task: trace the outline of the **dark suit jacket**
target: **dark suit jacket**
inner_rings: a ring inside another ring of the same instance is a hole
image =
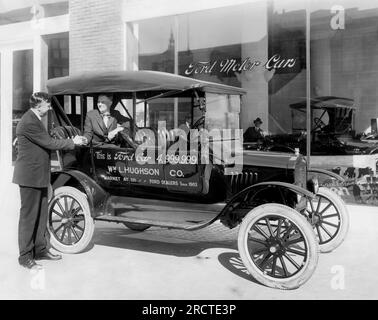
[[[246,142],[256,142],[259,140],[265,139],[264,138],[263,130],[261,128],[253,127],[249,127],[245,132],[243,136],[243,141]]]
[[[64,149],[71,150],[75,148],[73,140],[69,139],[56,140],[50,137],[43,124],[31,110],[28,110],[21,119],[16,129],[16,133],[18,140],[18,153],[13,176],[13,183],[15,183],[23,186],[39,188],[47,187],[50,182],[50,150],[57,150]]]
[[[84,137],[88,138],[88,142],[92,141],[93,145],[99,145],[104,143],[108,143],[110,142],[108,138],[108,133],[116,128],[118,123],[126,127],[130,120],[129,118],[122,116],[120,112],[116,110],[112,110],[110,113],[111,115],[108,122],[108,126],[106,127],[102,117],[98,110],[92,110],[87,113],[84,126]]]

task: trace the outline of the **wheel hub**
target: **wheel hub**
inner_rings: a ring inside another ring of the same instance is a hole
[[[68,227],[72,226],[73,224],[72,218],[71,217],[69,218],[63,218],[61,221],[61,223]]]
[[[274,255],[281,255],[285,252],[285,248],[281,240],[277,238],[270,238],[268,242],[269,252],[273,254]]]
[[[319,214],[315,213],[314,215],[313,213],[312,220],[312,224],[316,225],[320,225],[322,222],[322,218]]]
[[[278,251],[278,247],[276,246],[271,246],[269,250],[270,252],[274,254]]]

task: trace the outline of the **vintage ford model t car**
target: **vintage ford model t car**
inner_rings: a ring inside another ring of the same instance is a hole
[[[128,120],[124,130],[119,132],[113,143],[89,144],[68,152],[59,151],[53,154],[55,163],[51,179],[53,194],[49,202],[49,229],[52,246],[63,253],[76,253],[85,249],[91,240],[96,220],[122,223],[132,230],[142,231],[152,226],[188,230],[196,230],[205,227],[218,220],[230,229],[239,225],[238,246],[242,261],[253,277],[265,285],[278,288],[296,288],[309,279],[316,267],[319,251],[331,251],[344,240],[349,222],[346,207],[339,197],[330,191],[317,186],[316,179],[307,171],[305,158],[299,154],[242,151],[239,130],[240,97],[245,93],[242,89],[154,71],[124,71],[103,73],[89,73],[48,80],[48,89],[52,97],[53,109],[49,117],[49,132],[56,138],[68,138],[82,133],[87,112],[96,107],[98,96],[104,93],[112,93],[113,108],[123,114]],[[191,133],[176,130],[181,118],[190,122]]]
[[[312,125],[311,132],[311,155],[365,155],[378,153],[378,146],[375,134],[369,135],[356,134],[353,125],[354,113],[356,109],[355,103],[353,99],[331,96],[323,96],[310,99]],[[306,154],[306,100],[291,104],[290,107],[292,114],[292,133],[288,134],[280,134],[268,135],[263,140],[245,144],[246,149],[251,149],[294,152],[295,148],[298,148],[302,154]]]

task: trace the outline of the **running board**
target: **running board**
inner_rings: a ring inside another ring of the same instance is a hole
[[[130,218],[123,216],[102,215],[102,216],[95,217],[95,220],[111,222],[122,223],[126,222],[139,224],[153,226],[170,229],[193,230],[200,229],[205,227],[212,223],[214,219],[193,223],[180,223],[168,221],[163,221],[144,219],[140,219]]]
[[[108,221],[121,223],[124,222],[136,223],[160,227],[190,230],[199,229],[215,221],[218,216],[224,207],[226,203],[200,203],[160,200],[134,197],[116,196],[112,196],[107,199],[106,209],[101,216],[94,217],[98,220]]]

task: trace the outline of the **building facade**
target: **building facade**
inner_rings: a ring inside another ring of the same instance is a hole
[[[305,1],[297,0],[191,0],[72,0],[68,1],[50,0],[27,0],[10,2],[0,8],[0,96],[1,166],[11,172],[13,132],[18,120],[28,107],[28,98],[33,91],[44,90],[48,79],[91,70],[152,70],[163,71],[244,88],[248,92],[243,98],[239,124],[245,131],[257,117],[262,118],[264,130],[273,133],[288,133],[305,128],[305,116],[294,114],[289,105],[304,100],[309,91],[312,97],[323,96],[335,96],[353,99],[357,108],[353,118],[353,129],[357,132],[372,132],[372,119],[378,118],[377,100],[378,62],[378,4],[372,1],[332,0]],[[175,126],[184,119],[186,111],[175,107],[173,113],[168,110],[157,110],[156,118],[163,118]],[[310,61],[306,61],[306,45],[310,51]],[[306,22],[306,14],[310,14],[310,20]]]

